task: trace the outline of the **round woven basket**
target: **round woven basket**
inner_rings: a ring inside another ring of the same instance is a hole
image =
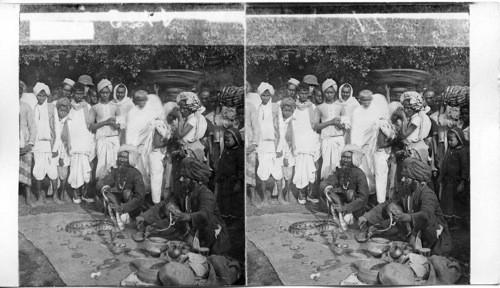
[[[169,262],[164,259],[148,258],[139,258],[141,259],[136,259],[130,262],[129,267],[134,271],[136,271],[138,279],[144,282],[157,285],[162,285],[158,276],[158,270]]]
[[[193,271],[187,265],[175,262],[170,262],[161,268],[158,274],[161,283],[165,286],[174,286],[195,285],[195,276]]]
[[[382,285],[415,285],[415,279],[413,271],[406,265],[401,264],[397,263],[389,263],[380,269],[379,274],[379,280]]]
[[[148,81],[152,83],[161,84],[177,87],[193,87],[197,85],[201,81],[203,77],[203,73],[197,71],[177,69],[162,69],[160,70],[147,70],[146,72],[148,75]]]
[[[366,284],[374,285],[375,284],[380,284],[378,277],[380,269],[389,263],[388,261],[379,259],[370,259],[362,262],[359,266],[357,276],[360,281]]]
[[[428,72],[420,70],[410,69],[383,69],[381,70],[372,70],[373,78],[384,84],[397,87],[411,87],[419,85],[423,83],[427,78],[431,76]]]
[[[469,104],[470,98],[470,90],[468,86],[458,86],[454,85],[456,86],[448,86],[444,92],[443,93],[442,97],[445,104],[455,107],[459,107],[466,106],[468,102]]]

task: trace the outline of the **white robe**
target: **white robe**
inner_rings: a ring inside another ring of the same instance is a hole
[[[78,110],[72,109],[69,113],[67,122],[69,134],[68,145],[69,153],[71,157],[70,172],[68,179],[68,183],[75,189],[80,187],[85,183],[89,183],[91,174],[90,159],[89,157],[95,149],[94,144],[94,135],[88,130],[84,114],[84,108]],[[87,103],[89,110],[91,106]]]
[[[162,161],[166,152],[164,148],[158,149],[153,149],[153,142],[154,134],[158,131],[163,138],[169,139],[172,135],[169,127],[164,121],[164,113],[163,106],[157,96],[150,94],[144,108],[140,109],[137,105],[131,109],[127,115],[126,122],[126,142],[137,147],[142,157],[136,167],[142,174],[145,186],[147,191],[151,191],[154,203],[159,203],[161,198],[164,167]]]
[[[318,160],[321,155],[320,146],[320,140],[319,136],[312,128],[308,108],[302,110],[296,109],[292,117],[294,117],[293,125],[296,149],[295,156],[295,173],[293,178],[293,182],[299,190],[300,189],[304,188],[310,183],[314,183],[316,179],[316,168],[314,162]]]

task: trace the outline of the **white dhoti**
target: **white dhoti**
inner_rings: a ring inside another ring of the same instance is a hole
[[[57,179],[58,174],[57,169],[58,161],[58,157],[54,158],[52,156],[51,148],[51,144],[49,140],[36,140],[32,150],[33,151],[34,161],[33,171],[32,173],[36,180],[40,181],[44,179],[46,175],[52,180]]]
[[[163,159],[165,155],[159,148],[150,152],[148,157],[149,171],[151,186],[152,199],[155,204],[159,203],[161,201],[162,189],[163,171],[164,173]]]
[[[88,154],[84,153],[75,153],[71,155],[70,175],[69,173],[68,182],[72,188],[76,189],[80,187],[85,183],[90,183],[91,169]]]
[[[36,180],[40,181],[44,179],[46,175],[52,180],[57,179],[58,175],[57,169],[58,157],[53,158],[51,152],[33,152],[35,164],[34,164],[32,173]]]
[[[258,162],[257,175],[261,181],[267,181],[271,175],[272,175],[275,180],[279,180],[283,177],[282,168],[282,161],[276,157],[276,152],[271,152],[269,153],[260,153],[256,156],[258,156]]]
[[[316,179],[316,168],[314,162],[314,156],[310,154],[302,153],[295,156],[295,173],[293,178],[293,182],[298,189],[302,189],[310,183],[314,183]]]
[[[326,179],[338,167],[340,163],[341,153],[342,150],[345,145],[345,141],[343,136],[338,136],[334,137],[330,137],[326,138],[321,141],[321,150],[323,162],[321,170],[321,180]]]
[[[389,165],[388,161],[390,154],[384,149],[379,149],[374,153],[373,157],[375,182],[377,199],[378,203],[382,203],[385,202],[387,193],[387,183],[388,179]]]
[[[97,140],[97,158],[98,160],[96,168],[96,178],[100,179],[104,178],[109,171],[111,167],[116,167],[117,155],[119,149],[120,143],[118,136],[112,136],[108,137],[103,137]]]
[[[91,178],[91,169],[90,162],[92,159],[92,155],[95,155],[96,146],[95,145],[95,135],[88,130],[84,115],[84,109],[78,110],[71,110],[68,117],[69,145],[69,149],[71,160],[70,169],[70,173],[68,177],[68,182],[72,188],[76,189],[80,187],[85,183],[89,183]]]
[[[282,168],[282,159],[278,159],[276,153],[276,149],[274,141],[270,140],[264,140],[259,142],[259,144],[256,150],[257,154],[258,164],[257,171],[257,175],[261,181],[267,181],[271,175],[276,180],[282,179],[283,175]]]

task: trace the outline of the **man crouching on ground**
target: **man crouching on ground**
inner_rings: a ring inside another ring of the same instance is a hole
[[[148,225],[160,227],[157,231],[163,230],[167,232],[165,228],[175,227],[175,229],[185,241],[194,246],[199,242],[199,247],[206,247],[210,249],[209,254],[224,255],[230,248],[229,236],[224,223],[221,218],[221,214],[213,193],[205,186],[211,174],[210,168],[198,160],[194,158],[187,157],[182,160],[180,166],[180,180],[179,191],[175,191],[170,199],[162,201],[137,217],[136,221],[139,230],[145,230],[153,233]],[[133,239],[137,241],[143,240],[138,238]]]
[[[390,200],[378,205],[359,218],[358,226],[362,229],[369,224],[374,225],[383,222],[394,221],[399,231],[415,249],[428,248],[431,255],[441,255],[445,256],[449,255],[452,249],[451,238],[447,224],[443,217],[442,211],[435,193],[426,185],[431,182],[431,170],[430,166],[416,158],[408,157],[403,160],[402,167],[402,189]],[[372,227],[376,226],[370,226],[369,230],[373,230],[370,234],[376,232]]]
[[[134,167],[139,159],[140,155],[135,147],[131,145],[125,144],[120,147],[118,153],[117,164],[117,168],[112,168],[105,177],[97,182],[96,189],[102,193],[104,200],[104,204],[108,211],[113,222],[117,221],[118,226],[122,229],[123,225],[130,223],[130,218],[134,219],[141,213],[141,209],[145,194],[145,187],[141,173]]]
[[[369,192],[366,176],[362,170],[357,167],[361,166],[363,154],[360,148],[353,144],[348,144],[343,148],[341,156],[340,169],[336,169],[329,177],[320,183],[320,191],[323,191],[323,196],[326,200],[328,208],[328,213],[331,213],[334,221],[340,224],[342,229],[346,230],[348,225],[353,224],[355,219],[361,216],[365,211],[365,207],[368,202]]]

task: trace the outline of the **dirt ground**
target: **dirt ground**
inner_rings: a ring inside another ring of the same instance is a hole
[[[255,246],[252,242],[247,239],[247,284],[253,286],[279,286],[283,285],[268,259],[266,255]],[[253,206],[247,205],[246,210],[247,216],[284,213],[315,213],[320,210],[318,205],[309,202],[305,205],[294,204],[288,205],[277,205],[277,204],[259,208]],[[452,256],[458,260],[465,263],[470,263],[470,230],[466,227],[462,227],[458,230],[450,231],[453,244]],[[462,276],[457,284],[461,284],[465,285],[470,283],[470,278],[467,271],[466,276]]]
[[[19,287],[39,287],[62,286],[66,286],[52,265],[47,257],[20,233],[18,233],[19,247],[19,274],[20,278]],[[76,208],[77,204],[69,203],[62,205],[56,205],[53,201],[48,199],[44,206],[36,207],[32,208],[25,204],[25,198],[21,196],[19,198],[18,212],[19,216],[30,215],[28,214],[35,215],[45,213],[72,212]],[[80,205],[86,209],[90,209],[90,205],[85,203]]]
[[[20,278],[19,287],[39,287],[66,286],[44,253],[38,249],[20,233],[18,233],[19,247],[19,276]],[[81,204],[67,203],[63,205],[55,204],[52,199],[47,198],[43,206],[32,208],[25,204],[25,198],[19,195],[18,216],[31,215],[35,215],[43,213],[73,212],[78,205],[88,212],[97,211],[95,204],[93,203],[88,204],[84,202]],[[243,268],[241,278],[234,284],[239,285],[245,285],[245,272],[244,268],[245,258],[245,254],[244,221],[240,220],[236,221],[227,226],[232,246],[229,256],[238,260]]]

